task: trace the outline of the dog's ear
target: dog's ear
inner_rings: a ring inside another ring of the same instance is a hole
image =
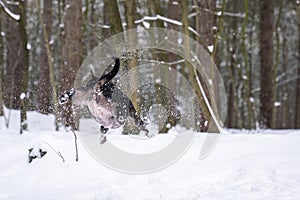
[[[120,60],[121,59],[117,58],[116,57],[115,62],[113,69],[108,73],[104,75],[103,74],[98,83],[101,87],[102,86],[107,82],[108,82],[115,77],[119,70],[120,66]]]
[[[99,79],[100,78],[98,78],[94,75],[92,69],[91,72],[92,79],[87,83],[86,88],[92,88],[98,83]]]

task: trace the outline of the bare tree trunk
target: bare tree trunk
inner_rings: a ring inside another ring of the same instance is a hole
[[[55,127],[56,131],[58,131],[59,125],[59,117],[58,104],[57,99],[58,99],[57,95],[56,84],[54,74],[54,69],[52,52],[50,48],[49,39],[49,33],[47,29],[47,22],[45,23],[44,19],[45,13],[42,14],[41,11],[40,0],[37,0],[39,13],[40,23],[42,27],[42,30],[45,48],[46,52],[47,60],[47,64],[48,68],[44,70],[48,72],[49,73],[44,75],[46,76],[47,74],[49,80],[48,85],[45,87],[49,87],[51,82],[51,84],[53,101],[53,103],[55,119]],[[50,93],[50,89],[49,92],[49,97],[51,97]]]
[[[102,23],[106,26],[109,25],[110,21],[109,23],[109,16],[108,11],[107,9],[108,5],[104,3],[103,8],[103,12],[102,16],[103,15],[102,19],[103,19]],[[109,38],[110,34],[110,32],[108,28],[102,28],[101,35],[103,40],[107,38]]]
[[[63,47],[63,79],[64,81],[62,86],[62,90],[65,91],[70,90],[73,86],[77,70],[79,69],[81,62],[81,0],[66,0],[66,5],[65,10],[64,21],[65,35]],[[64,108],[62,112],[64,125],[67,127],[71,126],[74,130],[78,130],[79,126],[79,108],[71,105],[69,102]]]
[[[213,11],[216,6],[216,0],[199,0],[199,4],[200,10],[199,16],[200,22],[199,27],[199,31],[198,31],[201,37],[201,41],[206,47],[209,45],[213,45],[214,37],[214,33],[213,29],[215,18]]]
[[[3,35],[0,35],[0,116],[3,116],[4,114],[3,106],[4,104],[3,95],[4,95],[3,91],[4,77],[4,50]],[[0,16],[0,30],[3,30],[3,18],[1,13]]]
[[[276,102],[277,96],[277,73],[279,65],[279,58],[281,49],[280,38],[280,31],[279,29],[282,12],[283,4],[283,0],[280,0],[279,11],[276,22],[275,27],[275,31],[276,47],[275,62],[274,66],[273,81],[273,101],[272,99],[273,105],[273,111],[272,122],[272,126],[273,128],[277,128],[277,126],[276,121],[278,108],[276,107],[275,107],[274,103]]]
[[[298,21],[298,65],[297,74],[296,97],[296,111],[295,124],[295,128],[300,128],[300,5],[299,3],[297,7]]]
[[[21,37],[18,22],[10,18],[7,18],[6,45],[7,43],[7,61],[5,81],[4,97],[4,101],[5,105],[9,108],[20,109],[20,99],[19,97],[21,93],[23,67],[22,63],[23,55],[23,51]],[[17,14],[20,13],[19,6],[12,5],[8,8],[13,12]]]
[[[105,7],[105,11],[107,15],[111,28],[110,27],[111,33],[111,35],[117,34],[118,33],[123,32],[122,22],[121,19],[118,4],[117,0],[104,0]]]
[[[229,82],[229,87],[228,106],[227,126],[231,128],[242,128],[241,115],[241,113],[238,107],[238,99],[239,101],[238,94],[238,82],[237,69],[238,62],[236,56],[238,50],[238,46],[240,45],[238,38],[238,19],[234,17],[233,17],[230,23],[232,27],[229,28],[233,31],[230,34],[232,37],[230,41],[228,43],[232,44],[232,46],[228,45],[228,52],[230,52],[230,59],[228,69],[230,77]],[[239,8],[238,4],[239,0],[235,0],[233,3],[231,8],[233,13],[238,12]]]
[[[125,15],[127,26],[127,30],[132,29],[136,27],[135,23],[136,7],[136,1],[134,0],[125,0]]]
[[[249,3],[248,0],[245,0],[245,7],[244,5],[245,10],[245,14],[244,23],[242,29],[242,47],[244,63],[245,77],[247,78],[243,78],[244,86],[244,102],[245,100],[247,106],[247,110],[248,116],[247,115],[248,121],[246,124],[246,128],[248,129],[251,129],[255,127],[254,121],[253,106],[251,102],[251,72],[249,68],[248,59],[248,50],[246,46],[246,28],[248,24],[249,11],[248,6]]]
[[[91,9],[90,7],[90,15],[89,17],[92,28],[89,33],[90,33],[89,36],[89,48],[90,50],[94,49],[97,45],[98,43],[96,35],[93,30],[97,28],[96,27],[98,19],[96,17],[96,11],[95,4],[95,0],[91,0],[90,5]]]
[[[23,68],[23,83],[21,93],[22,91],[23,97],[18,96],[16,97],[21,99],[21,124],[20,133],[24,132],[23,131],[28,129],[27,115],[26,110],[27,112],[27,100],[28,80],[29,60],[29,50],[27,47],[28,41],[28,37],[26,31],[26,8],[25,1],[20,0],[19,2],[20,12],[20,19],[19,26],[22,43],[22,48],[24,53],[23,58],[23,64],[22,62]],[[19,80],[21,79],[16,79]]]
[[[196,76],[198,75],[194,73],[194,71],[193,67],[190,63],[186,63],[188,70],[189,75],[188,79],[192,85],[192,88],[194,88],[197,95],[202,113],[204,117],[207,121],[211,121],[211,115],[205,102],[203,96],[197,83]],[[188,20],[188,2],[184,0],[179,0],[179,5],[181,6],[182,24],[182,31],[185,35],[189,36],[188,25],[189,27]],[[185,37],[183,41],[186,55],[184,56],[189,58],[190,50],[189,42],[185,40]],[[202,123],[203,130],[206,131],[208,130],[208,127],[206,127]],[[218,130],[217,130],[214,123],[210,123],[215,127],[213,132],[218,132]]]
[[[47,50],[46,45],[49,45],[49,37],[47,38],[46,39],[42,30],[41,37],[41,43],[40,64],[40,72],[37,97],[38,104],[38,108],[39,112],[46,114],[50,113],[50,101],[51,97],[50,93],[50,89],[49,64]],[[42,28],[43,31],[44,29],[44,25],[47,36],[51,36],[52,18],[52,1],[46,1],[48,0],[44,1],[41,15],[42,14],[44,24],[41,24]]]
[[[274,2],[267,0],[262,0],[260,6],[260,49],[261,75],[261,79],[260,86],[261,84],[260,101],[261,104],[260,109],[260,124],[264,127],[271,128],[272,124],[272,116],[273,110],[272,112],[273,107],[272,103],[272,95],[273,87],[272,89],[273,73],[273,36],[274,24],[273,20],[274,16]]]

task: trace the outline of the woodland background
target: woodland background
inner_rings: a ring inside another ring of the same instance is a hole
[[[267,128],[300,128],[300,2],[292,0],[141,0],[33,0],[25,1],[7,0],[0,0],[0,27],[1,31],[0,40],[0,103],[10,109],[21,109],[21,132],[27,129],[26,111],[37,111],[45,114],[54,113],[57,119],[55,125],[57,129],[63,123],[70,125],[74,124],[74,120],[60,120],[64,118],[73,118],[69,115],[64,116],[57,103],[57,97],[65,91],[71,88],[77,71],[86,55],[100,42],[113,35],[132,28],[153,26],[169,28],[185,33],[200,43],[209,53],[214,60],[223,77],[227,94],[228,111],[225,126],[232,128],[244,128],[248,129]],[[7,115],[0,105],[0,115]]]

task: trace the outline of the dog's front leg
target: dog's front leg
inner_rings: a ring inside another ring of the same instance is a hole
[[[106,135],[105,135],[108,131],[109,129],[104,127],[102,124],[100,127],[100,144],[104,144],[106,141]]]

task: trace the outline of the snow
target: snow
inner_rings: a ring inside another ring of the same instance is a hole
[[[210,53],[211,51],[211,54],[214,50],[214,46],[212,45],[211,45],[207,46],[207,47]]]
[[[29,131],[19,136],[18,129],[19,111],[12,111],[9,130],[5,128],[3,116],[0,120],[0,199],[107,199],[114,200],[129,199],[133,200],[148,199],[183,199],[188,200],[235,199],[256,200],[254,199],[274,200],[289,199],[293,200],[300,199],[300,158],[299,154],[300,148],[300,130],[263,130],[259,132],[250,134],[246,131],[231,129],[222,134],[218,143],[210,155],[202,160],[198,159],[201,145],[206,133],[196,133],[195,141],[190,148],[182,158],[169,167],[154,173],[148,174],[135,175],[117,172],[97,162],[86,150],[78,139],[79,162],[75,161],[74,137],[71,132],[63,130],[55,132],[53,127],[54,117],[50,115],[46,116],[33,112],[28,112]],[[108,139],[113,141],[122,148],[126,149],[130,147],[134,150],[142,147],[147,151],[151,151],[146,144],[148,140],[138,140],[134,143],[125,136],[113,133],[108,135]],[[46,155],[28,164],[28,149],[33,147],[40,148],[47,151]],[[152,148],[160,147],[167,144],[174,135],[162,134],[150,140],[153,144]],[[98,129],[98,125],[90,119],[82,119],[80,126],[82,132],[94,132]],[[58,151],[62,155],[65,161],[59,156]]]
[[[146,21],[151,21],[162,20],[164,22],[164,26],[166,27],[166,23],[168,23],[173,24],[178,26],[182,26],[182,22],[169,18],[164,16],[158,15],[155,16],[145,16],[141,19],[135,21],[135,24],[143,23],[143,26],[144,24],[145,28],[147,28],[143,22]],[[200,36],[198,32],[193,28],[189,26],[188,29],[190,31],[195,34],[195,35]]]
[[[222,15],[222,11],[218,11],[216,14],[218,15],[216,16],[221,16]]]
[[[31,44],[28,43],[27,45],[27,49],[30,50],[31,50],[32,47]]]
[[[20,99],[24,100],[23,99],[27,96],[26,95],[25,93],[21,93],[20,95]]]
[[[276,107],[280,107],[281,106],[281,102],[274,102],[274,106]]]
[[[150,23],[145,21],[142,22],[144,27],[147,29],[151,28],[150,27]]]

